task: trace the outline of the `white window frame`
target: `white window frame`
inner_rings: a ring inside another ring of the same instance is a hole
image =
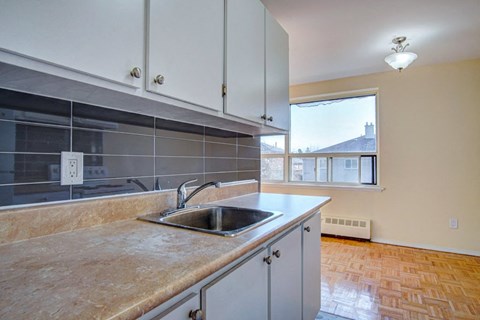
[[[371,88],[369,89],[343,92],[294,98],[290,100],[290,104],[294,104],[327,100],[341,99],[375,95],[376,99],[375,113],[376,121],[375,131],[376,135],[376,152],[346,153],[290,153],[291,149],[289,135],[285,135],[285,153],[269,154],[261,154],[262,158],[284,158],[283,181],[277,180],[267,180],[262,182],[277,184],[293,184],[310,185],[326,187],[347,187],[375,189],[378,188],[384,190],[380,187],[380,163],[379,159],[380,151],[380,147],[379,102],[380,98],[378,88]],[[358,157],[357,164],[359,178],[358,179],[359,183],[339,182],[332,182],[332,167],[331,163],[332,159],[338,157]],[[315,181],[292,181],[292,169],[290,164],[292,158],[311,158],[315,158]],[[361,156],[375,156],[376,166],[375,179],[376,184],[364,184],[360,183],[361,171]],[[318,179],[317,168],[318,158],[327,158],[327,170],[328,182],[322,182],[316,180]],[[291,127],[288,131],[291,132]]]

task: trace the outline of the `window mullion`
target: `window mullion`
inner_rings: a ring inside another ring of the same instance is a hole
[[[361,156],[358,156],[357,158],[357,162],[358,178],[358,183],[361,184],[361,166],[362,168],[361,163]]]
[[[332,164],[333,158],[331,157],[327,157],[327,182],[332,182]]]

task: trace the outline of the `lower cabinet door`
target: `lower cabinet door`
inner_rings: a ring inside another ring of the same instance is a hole
[[[298,226],[291,232],[270,246],[270,252],[273,261],[270,266],[271,270],[270,290],[271,298],[271,314],[270,319],[275,320],[284,320],[301,319],[302,315],[302,278],[301,231]]]
[[[201,290],[202,298],[202,310],[204,311],[205,319],[212,320],[245,320],[247,319],[258,320],[268,319],[268,266],[264,259],[267,255],[267,249],[264,249],[230,271]]]
[[[320,308],[321,296],[321,263],[320,252],[321,248],[320,213],[317,213],[311,218],[303,223],[303,320],[314,320]]]
[[[202,319],[202,310],[200,310],[200,296],[196,293],[192,293],[174,305],[170,308],[155,317],[151,318],[151,320],[190,320],[194,314],[197,315],[197,318],[193,317],[193,319]]]

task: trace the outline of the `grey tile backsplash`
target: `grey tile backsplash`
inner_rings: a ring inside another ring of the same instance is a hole
[[[64,100],[42,97],[36,95],[0,89],[0,206],[4,206],[84,198],[176,188],[181,182],[194,178],[198,179],[197,185],[214,180],[225,182],[250,179],[260,180],[260,139],[244,134],[162,119]],[[60,186],[60,151],[84,152],[84,184],[75,186]]]

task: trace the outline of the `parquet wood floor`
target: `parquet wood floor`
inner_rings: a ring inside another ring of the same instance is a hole
[[[359,241],[322,237],[322,246],[321,257],[322,267],[321,310],[330,313],[357,320],[390,319],[427,320],[448,319],[469,320],[473,319],[480,320],[480,257],[455,254]]]

